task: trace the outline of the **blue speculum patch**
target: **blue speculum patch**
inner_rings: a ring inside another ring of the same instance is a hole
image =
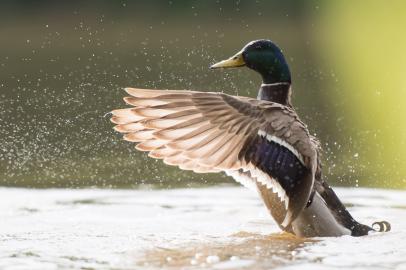
[[[266,173],[279,182],[282,187],[287,193],[303,180],[304,176],[308,173],[308,169],[303,165],[296,155],[287,148],[273,141],[269,141],[265,138],[261,136],[257,136],[252,145],[245,155],[245,159],[253,164],[261,170]]]

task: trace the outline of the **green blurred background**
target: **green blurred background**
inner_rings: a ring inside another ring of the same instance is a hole
[[[135,151],[132,144],[123,141],[113,130],[106,113],[123,105],[124,86],[222,91],[232,94],[255,96],[260,83],[258,75],[247,69],[212,71],[207,66],[233,54],[252,39],[270,38],[281,47],[290,65],[293,77],[293,102],[301,117],[321,140],[324,148],[324,176],[335,185],[358,186],[376,186],[388,188],[406,188],[406,128],[404,100],[406,96],[406,2],[402,1],[225,1],[9,1],[0,2],[0,186],[55,187],[131,187],[143,184],[164,187],[184,186],[231,182],[229,178],[219,174],[192,174],[167,166],[161,162],[147,158],[146,154]]]

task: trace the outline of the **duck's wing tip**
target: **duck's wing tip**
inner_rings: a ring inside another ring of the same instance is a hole
[[[131,87],[125,87],[124,90],[125,91],[130,95],[136,97],[150,97],[151,95],[152,94],[157,91],[163,91],[161,90],[145,89],[141,88]]]
[[[143,88],[129,87],[125,87],[124,90],[130,95],[134,97],[143,98],[154,98],[162,95],[175,94],[184,94],[201,93],[203,93],[199,91],[189,90],[180,90],[160,89],[149,89]]]

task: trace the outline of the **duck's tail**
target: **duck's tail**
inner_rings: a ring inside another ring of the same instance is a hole
[[[374,222],[371,227],[360,223],[355,220],[351,215],[346,208],[341,202],[335,193],[326,181],[320,181],[315,183],[316,190],[320,193],[327,205],[335,216],[338,222],[350,230],[352,236],[361,236],[368,235],[368,233],[372,231],[381,232],[387,232],[391,230],[391,226],[389,222],[383,221]]]
[[[389,222],[385,221],[377,221],[372,224],[372,229],[378,232],[387,232],[391,230],[391,224]]]

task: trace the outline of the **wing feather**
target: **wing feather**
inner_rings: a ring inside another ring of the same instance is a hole
[[[188,139],[180,140],[175,140],[169,143],[168,142],[168,147],[175,149],[183,149],[188,150],[197,149],[207,144],[213,140],[220,136],[224,133],[224,131],[217,129],[211,129],[203,132],[195,136]]]
[[[296,132],[301,128],[302,124],[291,110],[279,104],[242,97],[234,97],[219,93],[212,93],[182,90],[157,90],[130,88],[125,88],[130,97],[125,98],[126,102],[135,107],[123,109],[114,110],[112,120],[116,125],[115,129],[120,132],[125,133],[124,139],[134,142],[139,142],[137,149],[144,151],[151,151],[151,156],[165,159],[165,155],[172,157],[175,153],[195,162],[189,162],[187,168],[193,170],[194,166],[189,164],[209,166],[219,166],[223,169],[234,168],[237,163],[241,166],[241,153],[252,138],[256,136],[260,128],[287,140],[290,144],[297,147],[299,152],[306,152],[303,146],[303,132]]]

